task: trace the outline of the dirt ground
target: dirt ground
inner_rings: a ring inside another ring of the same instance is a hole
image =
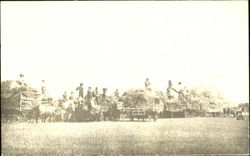
[[[40,123],[36,124],[28,123],[12,123],[2,124],[2,154],[5,155],[146,155],[195,154],[249,154],[248,131],[248,121],[240,120],[233,118],[176,118],[174,119],[159,119],[155,122],[133,122],[123,121],[115,122],[94,122],[72,123]]]

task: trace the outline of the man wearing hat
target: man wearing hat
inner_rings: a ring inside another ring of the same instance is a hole
[[[42,80],[41,89],[42,94],[45,98],[46,96],[46,89],[45,80]]]
[[[150,87],[151,83],[150,84],[148,77],[145,82],[145,89],[149,89],[150,91]]]
[[[95,101],[98,105],[100,103],[99,100],[99,99],[98,86],[97,88],[96,86],[94,91],[93,92],[93,96],[95,97]]]
[[[83,97],[82,98],[84,97],[84,92],[83,83],[80,83],[80,86],[75,89],[79,92],[79,97]]]
[[[119,92],[117,88],[116,91],[114,93],[115,97],[119,98]]]
[[[172,89],[172,81],[170,79],[168,82],[167,93],[167,95],[168,99],[172,99],[173,97],[171,89]]]
[[[91,99],[93,94],[92,89],[91,87],[88,87],[87,95],[87,99]]]
[[[182,83],[183,82],[178,82],[177,89],[177,91],[179,94],[178,98],[181,100],[183,100],[184,96],[184,92],[183,94],[184,89]]]
[[[24,75],[21,73],[19,76],[19,78],[18,83],[22,86],[24,86],[25,82],[24,84]]]
[[[106,98],[107,88],[103,88],[103,92],[102,97],[105,98]]]
[[[74,101],[75,97],[74,99],[74,92],[72,90],[71,93],[69,97],[69,101],[70,100]]]
[[[63,95],[62,101],[64,102],[68,101],[68,98],[66,90]]]
[[[172,88],[172,81],[170,79],[168,82],[168,88]]]
[[[99,95],[98,88],[97,86],[95,89],[95,95],[98,96]]]

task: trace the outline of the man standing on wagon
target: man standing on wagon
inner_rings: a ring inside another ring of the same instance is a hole
[[[65,91],[63,95],[63,99],[62,97],[63,102],[69,101],[68,100],[67,92]]]
[[[184,89],[182,85],[182,82],[179,82],[177,86],[177,91],[179,95],[179,97],[178,95],[179,100],[183,100],[185,96],[184,95],[183,90],[184,92]]]
[[[45,80],[42,80],[41,89],[42,95],[44,99],[47,95],[46,93],[47,93],[46,85],[45,84]]]
[[[28,89],[28,87],[24,80],[24,76],[25,75],[21,74],[20,73],[19,78],[17,81],[18,84],[20,85],[19,90],[20,91],[27,91]],[[24,93],[24,95],[25,95],[25,94]],[[27,95],[26,94],[26,96],[27,96]]]
[[[84,98],[84,92],[83,83],[80,83],[80,86],[75,89],[79,92],[79,97]]]
[[[22,86],[24,86],[25,82],[24,84],[24,75],[22,74],[19,75],[19,80],[17,82]]]
[[[102,97],[105,98],[107,97],[107,88],[103,88],[103,92]]]
[[[148,77],[145,82],[145,89],[150,90],[151,90],[151,86],[150,88],[151,82],[150,84]]]
[[[117,88],[116,91],[114,93],[115,97],[119,98],[119,92]]]

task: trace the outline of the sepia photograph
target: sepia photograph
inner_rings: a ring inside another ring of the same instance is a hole
[[[206,155],[249,155],[249,56],[248,1],[67,1],[19,1],[13,2],[3,1],[1,5],[1,156],[88,156],[92,155],[99,156],[117,155],[121,156]]]

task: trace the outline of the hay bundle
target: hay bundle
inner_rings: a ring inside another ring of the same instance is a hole
[[[165,100],[165,98],[164,94],[160,91],[154,90],[136,89],[131,89],[127,91],[122,95],[121,100],[124,103],[124,107],[130,107],[135,108],[133,107],[148,108],[152,108],[156,105],[161,104],[163,104]]]
[[[17,81],[9,80],[5,81],[2,81],[1,84],[1,108],[4,109],[17,109],[19,108],[20,98],[20,94],[22,94],[22,96],[32,98],[37,98],[37,94],[27,94],[27,92],[37,93],[38,92],[34,89],[26,85],[25,86],[21,86]]]

